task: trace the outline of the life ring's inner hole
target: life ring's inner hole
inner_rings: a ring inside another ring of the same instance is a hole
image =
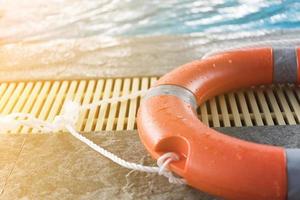
[[[300,124],[300,86],[289,84],[278,85],[272,85],[258,86],[239,90],[219,95],[208,100],[199,106],[197,110],[199,118],[205,124],[222,132],[224,132],[235,137],[260,143],[269,144],[292,147],[300,147],[295,140],[300,141],[300,134],[297,134],[300,130],[297,126],[286,126]]]

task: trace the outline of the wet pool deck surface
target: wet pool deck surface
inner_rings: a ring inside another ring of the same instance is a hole
[[[67,133],[61,133],[59,134],[6,135],[0,135],[0,190],[1,192],[0,199],[192,199],[218,199],[186,186],[180,186],[171,184],[163,177],[154,174],[132,171],[122,168],[103,157]],[[129,161],[151,165],[155,164],[140,142],[136,131],[123,131],[119,132],[104,132],[85,134],[88,138],[112,152]],[[272,126],[268,127],[251,127],[229,128],[219,128],[218,130],[228,133],[233,136],[252,141],[280,145],[292,148],[300,146],[300,126]]]
[[[171,184],[163,177],[153,174],[131,171],[118,166],[95,152],[85,145],[67,133],[62,134],[8,135],[0,135],[0,199],[192,199],[217,199],[187,186],[179,186]],[[221,46],[227,47],[238,43],[238,41],[228,41],[221,44],[216,41],[209,43],[204,42],[208,40],[213,41],[213,38],[199,37],[181,37],[161,37],[130,39],[120,39],[106,42],[96,38],[63,42],[59,41],[48,44],[38,42],[25,44],[9,44],[0,46],[0,77],[1,81],[22,80],[42,80],[110,77],[155,76],[160,76],[180,65],[199,58],[205,53],[214,48]],[[121,132],[109,132],[91,133],[86,135],[96,143],[101,145],[126,160],[151,165],[155,164],[140,142],[136,131],[125,131]],[[274,127],[263,127],[219,128],[224,132],[248,140],[270,144],[275,144],[288,147],[300,147],[300,126],[278,126]],[[280,38],[280,34],[273,37]]]
[[[0,185],[1,193],[0,198],[4,199],[114,199],[211,199],[209,196],[185,186],[179,186],[168,183],[167,179],[154,174],[132,171],[122,168],[103,157],[70,135],[66,133],[65,134],[39,135],[0,135],[0,149],[1,165],[0,172],[1,180]],[[130,132],[112,132],[87,134],[87,136],[96,143],[101,145],[124,159],[149,165],[155,165],[154,161],[150,158],[140,142],[136,131]]]

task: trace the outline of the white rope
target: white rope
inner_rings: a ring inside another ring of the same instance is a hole
[[[294,38],[293,39],[289,39],[271,40],[261,41],[245,43],[229,47],[229,48],[220,49],[211,51],[202,56],[202,59],[204,59],[214,55],[230,51],[235,50],[246,48],[252,48],[266,46],[284,46],[300,44],[300,39]]]
[[[174,153],[168,152],[162,155],[157,161],[158,167],[146,166],[126,161],[122,159],[116,155],[108,151],[87,138],[81,134],[74,128],[80,114],[80,111],[84,109],[92,109],[103,104],[114,103],[127,100],[132,99],[145,94],[146,92],[145,90],[141,90],[121,97],[117,97],[106,99],[96,102],[90,104],[80,105],[77,103],[70,101],[66,102],[63,107],[62,114],[58,116],[56,116],[53,122],[49,122],[35,118],[33,115],[25,113],[14,113],[7,115],[0,115],[0,132],[6,131],[13,130],[19,127],[20,125],[35,128],[45,133],[56,132],[61,131],[65,129],[73,136],[103,156],[109,159],[115,163],[123,167],[128,169],[151,173],[157,173],[168,178],[170,183],[179,184],[185,184],[186,182],[184,179],[174,176],[172,172],[168,169],[168,166],[171,162],[179,160],[179,156]]]
[[[158,167],[145,166],[143,165],[130,162],[124,160],[119,157],[96,144],[92,141],[85,137],[75,130],[72,126],[66,125],[67,130],[76,138],[84,143],[94,150],[102,155],[107,158],[121,166],[128,169],[134,170],[151,173],[157,173],[166,177],[167,177],[170,183],[179,184],[184,184],[186,183],[184,179],[180,178],[174,176],[172,172],[167,169],[167,166],[170,162],[178,160],[178,156],[176,160],[174,158],[174,153],[169,152],[161,156],[165,158],[165,160],[162,164],[157,162],[158,166]]]
[[[86,104],[81,106],[81,109],[93,109],[101,105],[106,104],[111,104],[119,102],[128,100],[129,99],[133,99],[139,97],[137,96],[142,96],[146,94],[147,90],[141,90],[130,94],[124,95],[120,97],[116,97],[112,98],[104,99],[100,101],[91,103],[90,104]]]

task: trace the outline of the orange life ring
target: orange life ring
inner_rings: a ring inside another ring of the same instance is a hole
[[[254,48],[235,50],[218,54],[211,57],[184,65],[164,76],[147,93],[139,109],[137,122],[139,134],[142,142],[151,155],[156,159],[167,152],[174,152],[180,156],[180,161],[170,163],[169,169],[185,179],[189,185],[208,193],[228,199],[254,200],[261,199],[279,200],[287,199],[291,200],[300,199],[300,151],[296,149],[285,149],[281,147],[252,143],[228,136],[208,127],[197,118],[196,107],[208,99],[221,93],[240,88],[263,84],[282,83],[299,83],[300,79],[299,67],[300,59],[300,50],[293,48]]]

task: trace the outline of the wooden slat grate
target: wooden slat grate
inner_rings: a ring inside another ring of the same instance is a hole
[[[82,104],[94,102],[105,98],[116,97],[140,90],[149,88],[159,78],[155,77],[137,77],[133,78],[118,78],[91,80],[40,81],[24,82],[6,82],[0,83],[0,114],[8,114],[14,112],[19,112],[30,113],[41,119],[51,121],[61,113],[62,106],[66,100],[72,100]],[[300,91],[299,87],[292,85],[273,85],[269,86],[260,86],[220,95],[209,100],[203,104],[198,109],[199,117],[203,122],[211,127],[265,126],[278,125],[292,125],[300,123]],[[81,114],[77,124],[77,129],[83,132],[105,131],[116,130],[132,130],[136,129],[135,119],[141,99],[139,98],[113,104],[103,105],[94,109],[85,111]],[[26,127],[20,127],[12,133],[36,133],[39,131]]]

